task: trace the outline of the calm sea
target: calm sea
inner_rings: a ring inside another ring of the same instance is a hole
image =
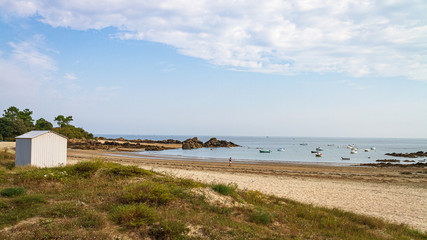
[[[234,161],[277,162],[323,163],[337,165],[346,164],[375,163],[377,159],[399,159],[402,161],[410,158],[401,158],[386,156],[385,153],[397,152],[410,153],[408,152],[427,151],[427,139],[407,139],[375,138],[330,138],[308,137],[248,137],[226,136],[215,136],[217,139],[231,141],[241,146],[232,148],[219,148],[213,149],[207,148],[188,150],[176,149],[157,152],[139,152],[143,154],[156,155],[160,157],[171,156],[178,158],[182,158],[189,157],[204,160],[208,159],[218,161],[227,161],[230,156]],[[123,137],[127,139],[146,139],[155,140],[174,139],[182,141],[195,136],[139,135],[104,135],[100,134],[99,136],[110,138],[114,138]],[[359,149],[357,154],[350,154],[351,150],[346,147],[350,144],[354,144]],[[312,152],[318,147],[323,148],[322,157],[316,157]],[[203,142],[209,140],[210,136],[196,136]],[[260,149],[267,150],[271,150],[271,153],[259,153]],[[410,160],[420,161],[424,160],[424,157]],[[341,157],[350,158],[350,160],[341,160]],[[376,150],[364,151],[366,149],[371,149],[373,146]],[[278,151],[279,148],[284,148],[284,151]]]

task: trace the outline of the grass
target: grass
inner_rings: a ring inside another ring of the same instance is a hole
[[[389,223],[379,219],[335,209],[316,207],[277,197],[265,195],[258,191],[241,191],[234,185],[215,184],[207,185],[192,180],[175,178],[134,167],[105,162],[99,158],[92,161],[82,162],[75,165],[55,168],[45,168],[23,167],[8,169],[3,165],[0,166],[0,239],[160,239],[333,239],[427,239],[427,235],[403,225]],[[211,187],[219,196],[240,203],[234,206],[210,203],[205,195],[197,194],[192,189]]]

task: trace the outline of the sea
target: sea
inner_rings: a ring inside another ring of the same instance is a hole
[[[122,137],[126,139],[144,139],[157,140],[174,139],[183,141],[189,138],[198,137],[199,140],[205,142],[212,137],[222,140],[230,141],[241,146],[230,148],[204,148],[187,150],[179,149],[175,149],[160,151],[142,151],[136,153],[144,155],[156,156],[160,158],[165,158],[184,159],[188,158],[195,159],[202,161],[221,161],[228,162],[230,156],[234,162],[248,162],[259,163],[268,162],[324,164],[329,165],[357,165],[367,163],[377,163],[376,160],[389,159],[396,159],[401,160],[400,164],[409,164],[419,162],[425,162],[427,158],[416,158],[416,159],[396,157],[385,155],[385,153],[408,153],[420,151],[427,151],[427,139],[391,138],[343,138],[321,137],[272,137],[266,136],[262,137],[238,136],[206,136],[154,135],[117,135],[99,134],[98,137],[115,138]],[[317,157],[310,151],[314,151],[319,147],[323,149],[321,157]],[[354,146],[358,148],[358,153],[352,155],[348,145]],[[260,153],[260,150],[271,150],[271,153]],[[342,161],[342,157],[351,159]],[[415,161],[413,162],[404,162],[404,160]],[[281,147],[285,151],[278,151]]]

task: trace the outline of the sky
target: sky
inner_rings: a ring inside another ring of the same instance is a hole
[[[43,117],[51,122],[58,115],[73,116],[73,124],[96,134],[195,135],[218,136],[278,136],[427,138],[427,13],[427,2],[423,0],[275,0],[268,1],[252,0],[205,1],[171,0],[144,1],[140,0],[50,0],[0,0],[0,111],[12,106],[32,109],[34,120]]]

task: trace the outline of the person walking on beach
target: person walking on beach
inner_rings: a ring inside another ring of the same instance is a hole
[[[232,162],[231,156],[229,159],[229,166],[231,166]]]

